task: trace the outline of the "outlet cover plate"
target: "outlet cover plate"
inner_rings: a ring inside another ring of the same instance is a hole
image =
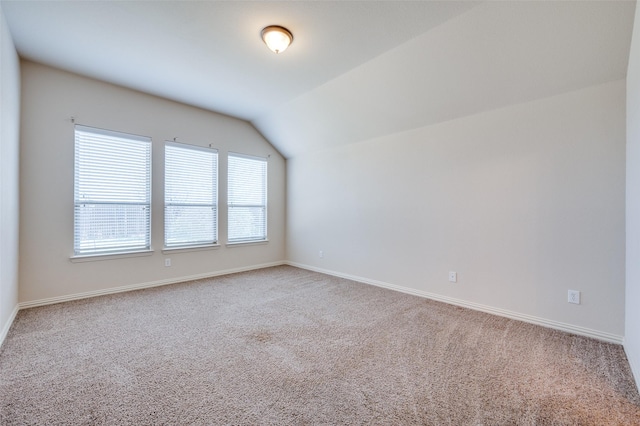
[[[580,291],[574,290],[568,290],[568,302],[571,303],[576,304],[580,304]]]
[[[457,282],[457,272],[450,271],[449,274],[449,281],[455,283]]]

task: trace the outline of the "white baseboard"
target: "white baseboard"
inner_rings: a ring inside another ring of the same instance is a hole
[[[637,355],[635,353],[631,353],[628,349],[626,343],[624,346],[626,356],[628,361],[638,389],[640,392],[640,363],[635,362],[639,360],[633,355]]]
[[[14,321],[19,309],[19,305],[16,305],[0,332],[0,347],[1,347],[10,329],[10,328]]]
[[[623,336],[613,334],[560,322],[485,305],[414,289],[384,282],[337,272],[294,262],[286,261],[288,265],[321,273],[351,280],[397,291],[438,301],[483,312],[542,326],[578,335],[584,336],[617,344],[623,344]]]
[[[283,260],[277,262],[267,263],[206,273],[143,283],[122,286],[99,290],[54,297],[19,303],[17,308],[24,309],[76,300],[136,290],[155,287],[208,278],[253,270],[282,265],[286,264]]]
[[[593,338],[617,344],[623,344],[623,336],[613,334],[596,330],[502,309],[402,286],[316,267],[289,261],[274,262],[201,274],[111,288],[19,303],[0,335],[0,345],[4,339],[19,309],[23,309],[111,294],[178,283],[270,267],[284,265],[288,265],[325,274],[393,290],[446,303],[508,318],[538,325],[566,332]],[[640,376],[636,367],[630,362],[635,375]]]

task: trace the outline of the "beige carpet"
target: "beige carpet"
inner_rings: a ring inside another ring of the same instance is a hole
[[[0,352],[0,425],[108,424],[113,425],[258,424],[515,425],[640,425],[640,400],[622,347],[299,269],[286,266],[20,311]]]

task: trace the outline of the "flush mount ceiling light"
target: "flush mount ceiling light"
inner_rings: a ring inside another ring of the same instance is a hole
[[[264,28],[261,33],[262,38],[268,48],[277,54],[282,52],[286,50],[293,40],[293,36],[290,31],[283,27],[279,26],[272,25]]]

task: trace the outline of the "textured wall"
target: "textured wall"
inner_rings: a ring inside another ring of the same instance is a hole
[[[626,232],[626,294],[625,349],[633,369],[637,384],[640,384],[640,238],[640,94],[640,8],[636,7],[635,23],[630,55],[627,79],[627,165]]]
[[[100,291],[115,287],[176,279],[282,261],[284,257],[285,161],[271,145],[247,122],[180,104],[29,62],[22,61],[22,98],[23,106],[21,164],[20,303],[93,291]],[[152,256],[134,257],[77,263],[69,261],[73,251],[73,195],[74,127],[70,120],[73,115],[79,124],[153,137],[152,200]],[[219,234],[222,247],[212,250],[186,251],[163,254],[163,170],[164,141],[175,138],[182,142],[206,146],[210,144],[219,150]],[[228,151],[266,157],[270,154],[268,174],[269,207],[268,216],[269,244],[226,247],[226,155]],[[163,267],[166,256],[172,259],[171,268]]]
[[[617,81],[364,142],[299,156],[288,160],[287,248],[290,261],[313,267],[397,285],[411,289],[610,334],[620,341],[624,332],[625,82]],[[582,291],[582,305],[567,304],[567,289]],[[448,283],[448,271],[458,271],[458,284]]]
[[[19,138],[20,116],[20,79],[19,60],[3,15],[0,7],[0,163],[0,344],[3,339],[18,303],[18,238],[19,216]]]

